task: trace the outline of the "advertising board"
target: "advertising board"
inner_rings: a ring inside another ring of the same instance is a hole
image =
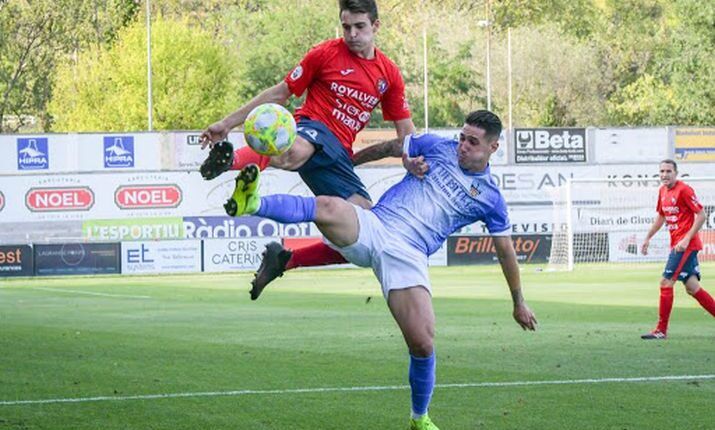
[[[175,240],[173,241],[152,241],[122,242],[121,246],[122,274],[184,273],[202,272],[202,245],[200,240]]]
[[[64,244],[34,245],[35,275],[42,276],[71,275],[110,274],[120,274],[120,243],[97,243],[93,244],[79,243],[66,243]]]

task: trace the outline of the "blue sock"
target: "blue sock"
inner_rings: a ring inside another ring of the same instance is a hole
[[[310,221],[314,221],[316,209],[316,201],[315,197],[306,197],[283,194],[279,194],[261,197],[261,203],[259,208],[255,215],[271,219],[283,223],[290,223]]]
[[[409,381],[411,386],[412,408],[413,415],[423,415],[427,413],[434,387],[436,378],[435,372],[436,364],[436,357],[434,352],[428,357],[416,357],[410,354]]]

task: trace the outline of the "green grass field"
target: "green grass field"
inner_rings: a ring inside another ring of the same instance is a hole
[[[131,277],[64,278],[0,281],[0,429],[405,429],[409,411],[406,349],[371,273],[364,270],[295,271],[278,280],[256,303],[248,299],[250,274]],[[430,414],[440,429],[649,429],[715,429],[715,321],[678,285],[668,341],[641,341],[639,335],[653,327],[656,319],[660,265],[643,265],[639,270],[619,270],[614,266],[590,266],[571,273],[537,272],[534,267],[523,267],[524,293],[541,324],[537,333],[523,332],[512,319],[509,295],[498,266],[435,268],[431,271],[437,320],[438,379]],[[715,284],[706,277],[715,271],[715,265],[704,265],[704,285],[715,294]],[[630,378],[654,378],[707,375],[692,379],[634,381]]]

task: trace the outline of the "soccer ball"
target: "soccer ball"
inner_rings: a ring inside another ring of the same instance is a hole
[[[296,137],[296,124],[294,118],[287,109],[280,105],[272,103],[266,103],[258,106],[251,111],[244,122],[244,135],[246,142],[253,150],[259,154],[267,156],[273,156],[282,154],[288,150],[294,142]]]

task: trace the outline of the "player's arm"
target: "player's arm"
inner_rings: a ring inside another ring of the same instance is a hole
[[[407,171],[420,178],[422,178],[429,168],[423,156],[409,157],[409,154],[404,150],[405,141],[410,135],[414,134],[416,130],[411,118],[394,121],[396,131],[398,138],[375,144],[363,149],[355,154],[353,158],[353,165],[358,165],[388,157],[402,157],[403,165]]]
[[[641,251],[643,255],[648,255],[648,249],[650,240],[660,229],[665,221],[665,217],[662,214],[658,213],[651,226],[642,246]]]
[[[369,162],[389,157],[400,157],[402,154],[402,139],[397,138],[371,145],[355,153],[353,157],[353,163],[355,166]]]
[[[513,311],[513,316],[517,323],[525,330],[536,330],[537,321],[534,314],[526,304],[522,294],[519,268],[516,255],[510,235],[501,235],[493,237],[494,244],[499,262],[511,293],[514,308]]]
[[[244,123],[245,120],[251,110],[260,105],[266,103],[275,103],[283,105],[286,103],[291,94],[289,87],[285,81],[281,82],[265,90],[234,112],[230,114],[221,120],[209,126],[201,135],[201,141],[202,149],[208,145],[226,138],[229,132],[234,128]]]
[[[676,246],[676,250],[680,252],[684,251],[688,246],[690,242],[704,224],[706,219],[705,210],[700,210],[695,216],[694,221],[692,226],[680,242]]]
[[[355,166],[369,162],[389,157],[401,157],[403,152],[403,143],[406,136],[413,134],[416,130],[411,118],[394,121],[397,138],[374,144],[355,153],[353,157],[353,163]]]

